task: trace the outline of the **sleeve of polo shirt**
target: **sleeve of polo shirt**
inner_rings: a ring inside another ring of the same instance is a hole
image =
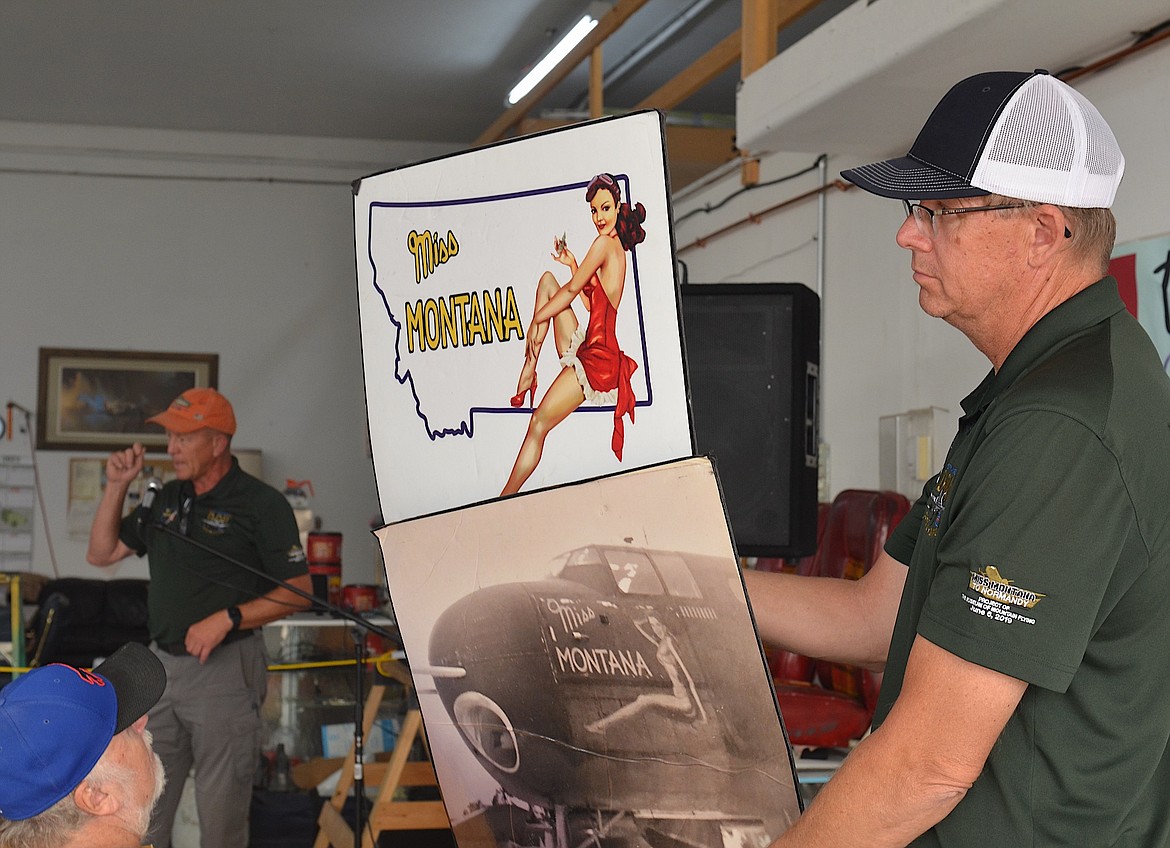
[[[1025,411],[1008,417],[988,434],[957,481],[948,524],[939,543],[937,571],[917,629],[921,636],[959,657],[1057,692],[1065,691],[1081,661],[1116,564],[1130,505],[1114,456],[1092,430],[1069,417],[1052,411]]]
[[[937,475],[928,482],[922,494],[890,534],[884,546],[885,552],[904,565],[908,565],[912,558],[918,536],[922,526],[928,497],[927,493],[933,489]]]
[[[146,555],[147,549],[142,537],[141,525],[138,519],[138,509],[132,511],[120,520],[118,538],[139,557]]]
[[[256,547],[263,563],[264,570],[270,575],[284,579],[301,575],[308,572],[305,553],[300,543],[299,532],[291,506],[282,494],[273,489],[265,491],[259,510],[259,519],[256,525]]]

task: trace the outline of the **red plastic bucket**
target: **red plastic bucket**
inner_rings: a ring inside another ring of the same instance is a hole
[[[377,587],[373,585],[351,584],[343,587],[342,594],[342,606],[354,612],[365,612],[375,610],[378,604],[378,596]]]
[[[314,596],[336,606],[340,605],[342,589],[341,584],[341,556],[342,534],[335,532],[310,532],[307,536],[307,555],[308,568],[312,581]]]
[[[308,562],[315,564],[332,564],[341,565],[342,534],[337,532],[310,532],[307,536],[307,544],[308,548],[306,552]]]

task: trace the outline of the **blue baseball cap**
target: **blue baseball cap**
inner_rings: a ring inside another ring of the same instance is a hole
[[[9,820],[23,820],[40,814],[66,796],[84,780],[105,751],[114,735],[131,726],[160,699],[167,681],[162,664],[146,646],[128,642],[90,672],[62,664],[53,664],[28,671],[0,690],[0,816]]]

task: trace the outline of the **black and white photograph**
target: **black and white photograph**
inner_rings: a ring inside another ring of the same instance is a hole
[[[800,815],[792,759],[745,596],[713,466],[700,457],[388,525],[378,531],[388,580],[445,804],[460,848],[494,845],[644,845],[767,846]]]

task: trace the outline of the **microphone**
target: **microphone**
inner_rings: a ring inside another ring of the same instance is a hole
[[[146,481],[145,490],[140,501],[138,516],[138,521],[140,526],[144,523],[152,508],[155,499],[163,487],[162,481],[156,477],[151,477]]]

